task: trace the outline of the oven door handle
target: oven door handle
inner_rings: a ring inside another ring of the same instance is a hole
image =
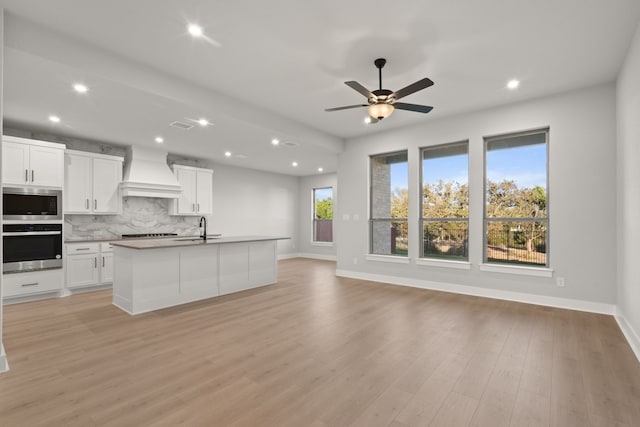
[[[27,236],[48,235],[60,235],[62,231],[45,231],[41,232],[35,231],[33,232],[3,232],[2,235],[3,237],[22,236]]]

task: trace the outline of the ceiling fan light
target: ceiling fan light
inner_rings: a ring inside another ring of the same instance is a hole
[[[391,115],[394,110],[393,105],[385,103],[376,103],[371,105],[368,109],[369,115],[374,118],[381,120]]]

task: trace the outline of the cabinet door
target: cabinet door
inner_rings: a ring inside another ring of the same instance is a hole
[[[101,255],[100,278],[100,284],[108,284],[113,283],[114,264],[113,263],[113,253],[103,253]]]
[[[98,262],[99,254],[87,254],[85,255],[78,255],[68,256],[66,259],[66,277],[67,275],[66,286],[69,288],[96,285],[98,284]]]
[[[197,183],[196,208],[198,214],[212,214],[212,174],[209,172],[197,171]]]
[[[30,146],[30,182],[32,185],[52,187],[62,187],[64,179],[64,151],[59,149],[39,146]]]
[[[118,213],[120,208],[119,191],[119,185],[122,179],[122,163],[116,160],[102,159],[95,158],[93,161],[93,186],[92,190],[93,194],[92,207],[94,213]]]
[[[3,142],[2,161],[2,185],[13,184],[24,185],[28,184],[30,179],[29,164],[29,145],[11,142]]]
[[[63,209],[65,213],[89,213],[91,210],[91,189],[92,181],[91,177],[92,159],[89,157],[76,155],[68,153],[65,156],[65,185],[64,204]]]
[[[176,169],[176,176],[178,181],[182,187],[182,192],[177,204],[177,214],[193,215],[197,215],[196,209],[197,191],[197,174],[195,170],[181,169]]]

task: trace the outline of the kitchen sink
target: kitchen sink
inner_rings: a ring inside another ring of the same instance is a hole
[[[175,241],[193,241],[191,242],[200,241],[204,240],[200,237],[187,237],[189,238],[184,238],[172,239]],[[223,237],[219,234],[215,234],[217,235],[208,235],[207,237],[208,241],[210,239],[217,239]]]

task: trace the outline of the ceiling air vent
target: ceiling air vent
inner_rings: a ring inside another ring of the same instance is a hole
[[[189,130],[195,126],[193,125],[179,121],[175,121],[169,124],[171,126],[185,130]]]

